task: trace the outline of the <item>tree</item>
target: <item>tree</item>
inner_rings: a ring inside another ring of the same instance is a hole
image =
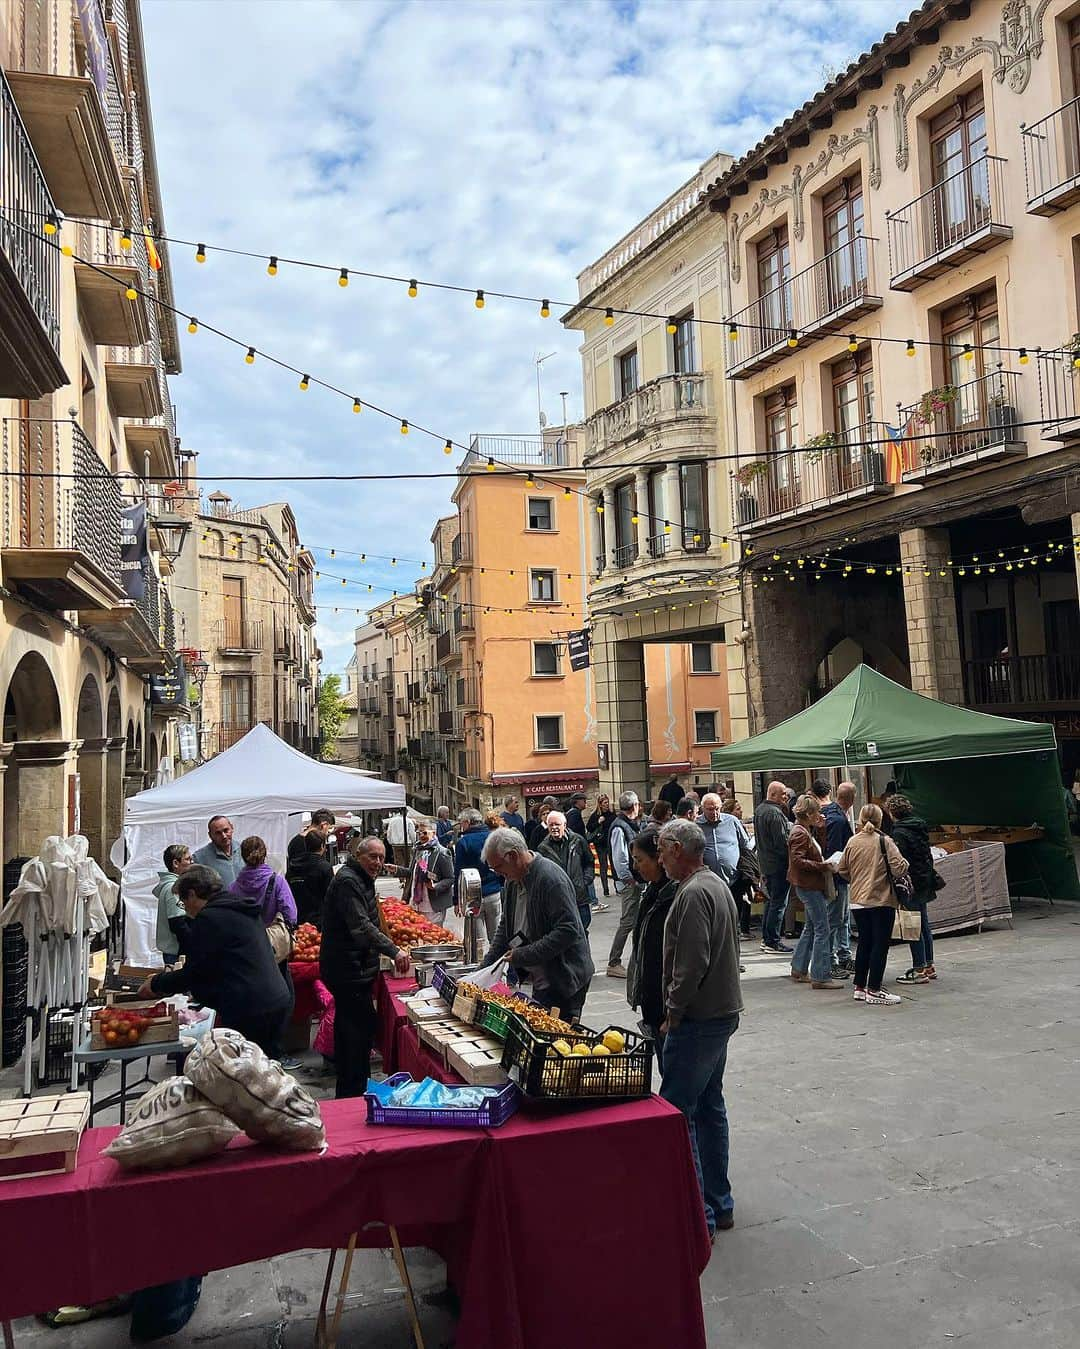
[[[346,707],[344,698],[341,692],[341,677],[336,674],[329,674],[321,681],[318,698],[319,727],[320,735],[320,758],[324,761],[331,759],[336,750],[337,739],[346,718]]]

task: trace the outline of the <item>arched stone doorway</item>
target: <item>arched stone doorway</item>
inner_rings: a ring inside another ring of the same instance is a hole
[[[88,839],[90,855],[101,864],[105,853],[105,825],[104,816],[106,793],[107,747],[103,701],[97,675],[88,671],[80,684],[76,712],[76,739],[80,742],[77,761],[80,797],[80,832]]]
[[[21,656],[3,693],[3,742],[7,757],[4,791],[4,858],[36,856],[45,837],[66,832],[67,818],[67,780],[73,765],[73,745],[62,738],[61,700],[50,667],[40,652],[32,650]]]
[[[107,759],[107,777],[103,850],[105,857],[99,860],[108,874],[116,878],[119,874],[107,859],[112,844],[122,832],[124,793],[125,751],[126,742],[119,689],[114,685],[109,691],[106,715]]]

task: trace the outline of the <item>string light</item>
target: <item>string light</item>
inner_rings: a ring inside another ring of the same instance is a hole
[[[477,289],[474,304],[477,309],[483,309],[485,305],[485,300],[484,291],[481,289]]]
[[[406,436],[409,432],[409,424],[406,419],[402,419],[400,425],[400,433]]]
[[[128,286],[125,292],[126,297],[131,301],[135,301],[138,297],[138,292],[134,287]]]
[[[615,321],[613,309],[611,307],[607,307],[604,318],[604,322],[606,326],[612,326]]]
[[[256,355],[255,348],[253,347],[249,347],[244,358],[246,363],[250,365],[254,363]]]
[[[451,455],[453,451],[453,446],[451,440],[447,439],[444,445],[443,450],[446,455]]]
[[[856,353],[858,349],[858,339],[854,334],[849,337],[847,347],[850,353]]]
[[[1029,356],[1026,347],[1019,347],[1018,363],[1022,365],[1028,364],[1029,360]]]
[[[974,359],[974,353],[970,343],[966,343],[963,345],[962,358],[965,360],[970,361]]]
[[[271,255],[267,267],[267,274],[272,277],[276,276],[278,273],[278,260],[277,256]]]
[[[187,329],[190,334],[194,334],[198,332],[198,323],[196,318],[193,316],[189,318]]]
[[[550,317],[550,304],[548,299],[544,298],[541,302],[539,313],[541,318],[546,318]]]
[[[130,233],[127,229],[123,229],[120,234],[118,242],[122,251],[129,251],[132,249],[133,243]]]
[[[58,216],[55,212],[51,212],[45,219],[42,226],[44,233],[51,236],[56,234],[60,227],[60,221]]]
[[[301,391],[307,391],[310,383],[307,373],[303,374],[299,383],[299,387]]]
[[[487,461],[486,467],[486,471],[491,472],[495,472],[495,463],[493,458],[489,457]]]
[[[354,397],[352,408],[354,413],[357,414],[361,413],[363,405],[361,401],[358,397]]]
[[[914,357],[916,353],[914,339],[908,338],[906,344],[906,355],[909,357]]]
[[[200,242],[197,245],[195,256],[196,263],[202,264],[206,262],[206,254],[205,245]]]
[[[736,341],[739,335],[739,329],[736,323],[732,322],[729,326],[728,333],[729,340]]]
[[[340,270],[338,281],[339,286],[343,288],[347,287],[349,283],[349,276],[348,269],[343,267]]]
[[[666,322],[666,330],[669,335],[674,335],[677,331],[678,326],[676,321],[673,317],[669,316]]]
[[[799,339],[795,329],[790,329],[786,345],[791,349],[797,348]]]
[[[418,293],[418,286],[415,278],[410,278],[408,286],[407,293],[410,298],[416,298]]]

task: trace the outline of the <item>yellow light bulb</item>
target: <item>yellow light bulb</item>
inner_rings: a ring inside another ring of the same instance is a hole
[[[729,327],[728,334],[729,340],[734,341],[738,339],[738,326],[733,323]]]
[[[407,292],[410,298],[416,298],[418,293],[418,287],[416,279],[410,279]]]
[[[631,516],[631,523],[636,526],[639,522],[639,518],[636,513]]]
[[[474,303],[476,308],[480,309],[484,308],[485,302],[484,291],[481,289],[477,289]]]
[[[338,283],[340,287],[344,288],[348,286],[349,282],[348,270],[345,268],[341,268],[338,280]]]
[[[192,334],[197,333],[199,324],[193,316],[189,321],[187,328],[188,332]]]
[[[120,235],[119,240],[119,247],[124,251],[130,251],[132,247],[132,240],[128,231],[124,230]]]
[[[195,257],[196,262],[201,264],[206,262],[206,256],[205,245],[200,242],[197,246]]]
[[[789,331],[789,335],[787,340],[787,344],[790,349],[795,349],[798,345],[798,336],[795,330],[793,329]]]
[[[974,352],[971,345],[972,344],[964,343],[962,355],[965,360],[970,361],[974,359]]]
[[[486,466],[486,470],[489,472],[495,472],[495,464],[493,459],[489,457]]]
[[[276,256],[270,256],[267,268],[267,274],[272,277],[278,275],[278,260]]]
[[[309,387],[309,378],[307,374],[303,374],[299,383],[299,387],[301,391],[307,391]]]
[[[353,405],[353,413],[359,414],[362,410],[362,404],[359,398],[354,398]]]
[[[916,353],[915,348],[915,344],[912,339],[908,339],[906,345],[906,355],[909,357],[914,357]]]
[[[1020,364],[1025,365],[1029,362],[1029,356],[1026,348],[1022,347],[1019,350],[1018,360]]]
[[[548,299],[542,299],[540,310],[540,316],[547,319],[550,315],[550,305]]]
[[[449,455],[453,453],[453,448],[451,440],[447,439],[443,448],[445,454]]]
[[[666,330],[669,335],[674,335],[677,330],[677,324],[673,317],[668,317],[666,324]]]
[[[138,292],[134,287],[128,286],[125,291],[126,297],[131,301],[138,299]]]
[[[854,353],[858,351],[858,341],[855,335],[851,335],[847,345],[849,352]]]
[[[43,231],[50,236],[56,234],[59,228],[59,218],[54,214],[48,217],[43,223]]]
[[[249,365],[254,363],[256,354],[254,347],[249,347],[244,359]]]
[[[614,315],[612,307],[608,307],[605,313],[604,322],[606,326],[610,326],[614,324]]]
[[[564,489],[564,499],[570,499],[572,495],[572,490],[568,487]]]
[[[400,427],[400,431],[402,435],[407,435],[409,431],[409,425],[407,420],[402,419]]]
[[[672,527],[670,522],[665,522],[664,527],[664,534],[670,534]]]
[[[68,257],[73,256],[73,250],[70,245],[62,244],[60,250],[63,256]]]

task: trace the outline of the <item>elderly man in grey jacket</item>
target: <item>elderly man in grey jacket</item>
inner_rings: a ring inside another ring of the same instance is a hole
[[[558,1008],[562,1018],[570,1022],[579,1018],[594,970],[588,940],[583,929],[572,883],[565,872],[554,862],[530,850],[521,835],[512,828],[493,829],[483,845],[483,860],[506,882],[501,919],[484,964],[490,965],[505,954],[522,984],[531,985],[532,997],[548,1008]]]
[[[734,1206],[728,1174],[729,1135],[723,1084],[729,1041],[737,1029],[743,1005],[739,975],[738,911],[728,885],[704,864],[705,840],[702,830],[691,821],[677,820],[665,826],[660,832],[660,857],[667,875],[679,884],[664,926],[663,977],[666,1019],[659,1029],[663,1037],[661,1054],[663,1098],[683,1111],[689,1126],[692,1149],[710,1235],[734,1226]]]

